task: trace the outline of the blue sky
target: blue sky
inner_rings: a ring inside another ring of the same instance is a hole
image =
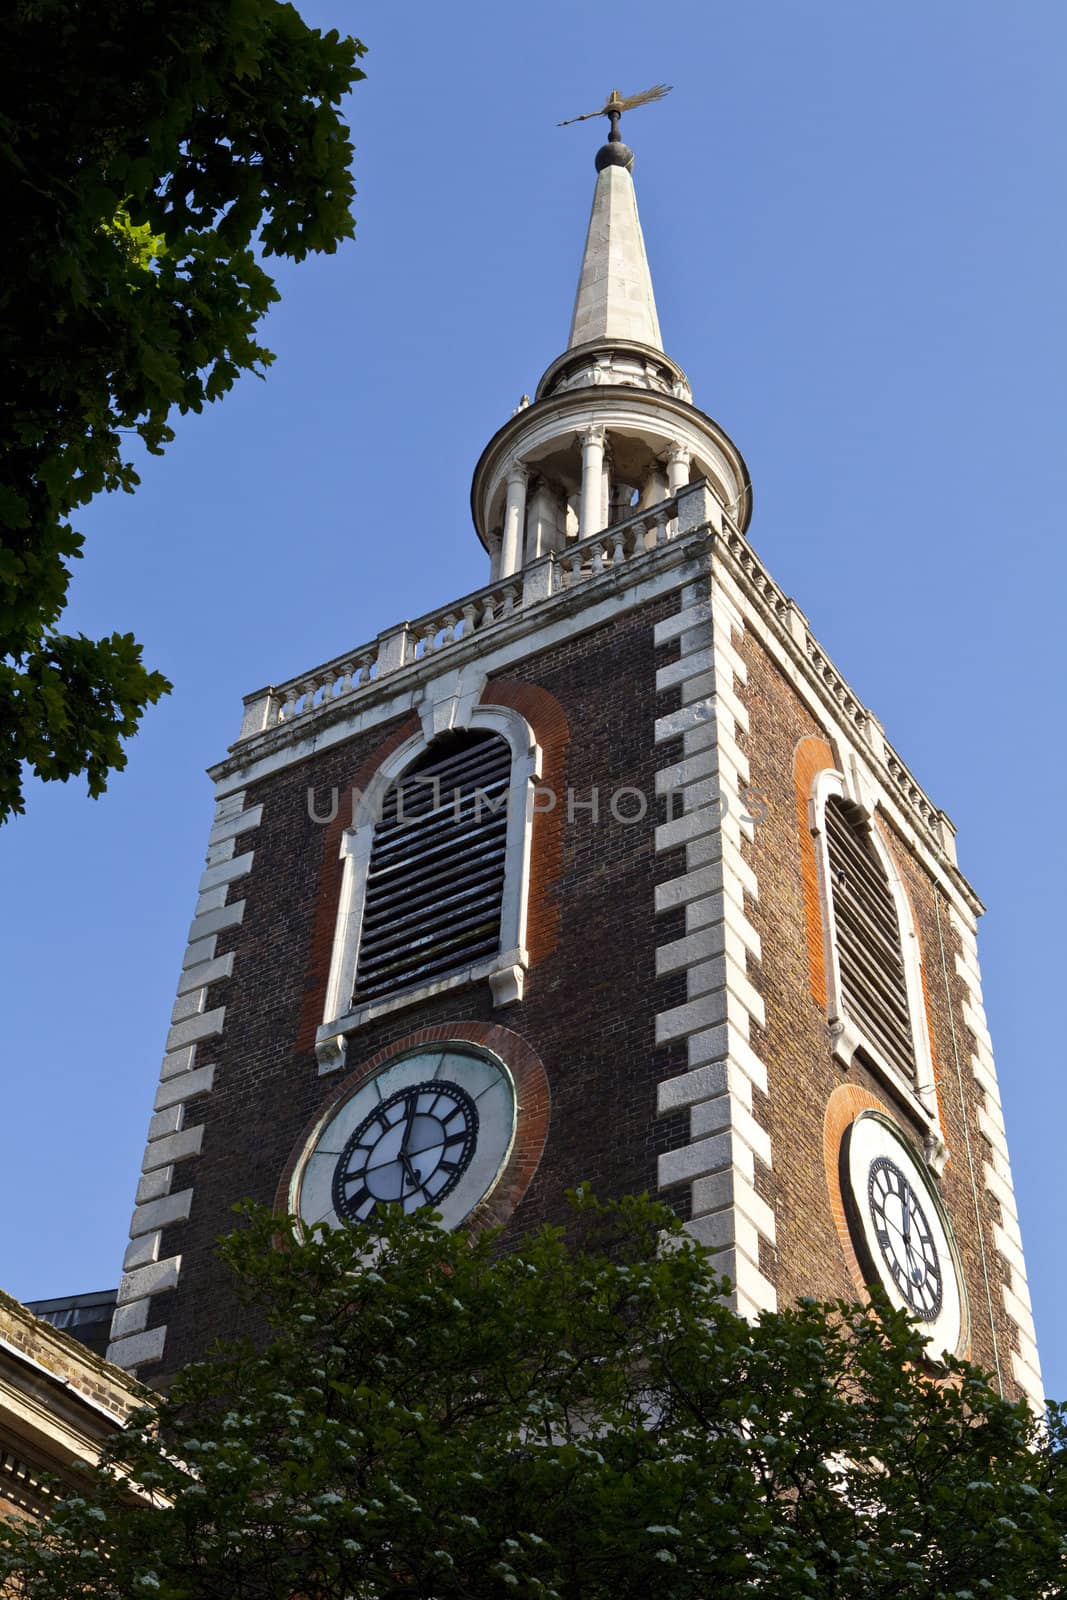
[[[485,563],[468,519],[469,478],[482,446],[565,343],[602,125],[554,126],[619,89],[673,82],[672,96],[626,122],[666,348],[688,372],[697,402],[724,425],[747,457],[756,493],[750,539],[919,779],[958,825],[960,863],[988,906],[980,945],[1048,1392],[1067,1397],[1063,1041],[1062,633],[1065,373],[1062,83],[1067,53],[1067,11],[1053,0],[1022,4],[753,0],[741,7],[707,3],[436,7],[306,1],[305,16],[359,34],[370,47],[351,107],[357,146],[357,240],[335,256],[280,271],[283,299],[265,330],[278,359],[265,384],[250,378],[210,414],[182,421],[166,459],[148,463],[140,491],[94,505],[68,623],[89,633],[132,628],[177,687],[131,745],[129,768],[95,804],[75,784],[32,790],[29,816],[0,833],[5,1119],[0,1150],[0,1285],[24,1299],[114,1284],[212,808],[205,769],[237,734],[242,693],[306,668],[485,581]]]

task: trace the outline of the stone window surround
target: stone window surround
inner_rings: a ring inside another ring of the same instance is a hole
[[[422,729],[385,757],[361,796],[358,822],[344,832],[341,845],[342,883],[324,1011],[315,1046],[321,1074],[336,1071],[346,1064],[347,1037],[368,1022],[437,994],[488,978],[495,1006],[505,1006],[522,1000],[529,958],[526,946],[526,925],[529,890],[534,786],[542,772],[542,753],[528,721],[512,708],[472,704],[470,694],[453,694],[450,698],[453,714],[443,725],[448,728],[491,731],[507,740],[512,753],[499,950],[495,954],[456,971],[346,1010],[355,985],[364,901],[376,818],[387,790],[426,749],[434,736],[442,730],[440,716],[424,716]]]
[[[922,976],[921,948],[907,891],[876,823],[877,801],[858,780],[850,784],[844,772],[827,767],[816,774],[809,803],[810,828],[815,841],[827,987],[827,1015],[830,1028],[832,1056],[847,1069],[860,1047],[888,1088],[917,1116],[925,1132],[924,1145],[927,1163],[938,1176],[943,1170],[948,1154],[940,1119]],[[897,916],[915,1062],[915,1081],[911,1084],[864,1033],[848,1012],[841,984],[825,822],[825,806],[832,795],[857,806],[869,822],[868,841],[884,872]]]

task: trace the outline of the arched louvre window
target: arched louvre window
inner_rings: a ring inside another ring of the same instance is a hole
[[[512,749],[496,732],[473,730],[436,739],[387,791],[374,832],[364,903],[353,1004],[434,980],[499,950]]]
[[[826,801],[825,819],[831,894],[842,1003],[850,1019],[884,1059],[909,1079],[915,1078],[915,1056],[899,920],[893,894],[882,861],[870,841],[867,825],[859,808],[835,795]]]

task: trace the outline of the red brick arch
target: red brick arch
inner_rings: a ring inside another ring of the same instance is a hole
[[[480,699],[483,705],[498,705],[515,711],[529,723],[542,753],[542,774],[538,788],[556,795],[556,804],[551,811],[538,809],[533,818],[526,939],[531,967],[554,950],[558,936],[559,912],[554,893],[561,869],[562,826],[565,810],[566,759],[570,736],[569,723],[564,709],[552,694],[539,686],[515,680],[498,679],[487,684]]]
[[[827,740],[812,735],[799,740],[794,752],[794,778],[796,797],[798,835],[810,986],[813,998],[825,1013],[828,1003],[824,935],[815,843],[810,824],[809,804],[818,772],[836,767],[834,752]]]

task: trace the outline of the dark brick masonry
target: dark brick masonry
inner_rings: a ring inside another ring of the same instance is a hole
[[[802,1295],[853,1297],[857,1291],[854,1258],[843,1248],[834,1220],[834,1196],[822,1155],[825,1116],[831,1095],[843,1084],[855,1085],[857,1108],[865,1096],[885,1109],[918,1144],[921,1131],[875,1075],[856,1062],[847,1072],[833,1061],[816,957],[821,948],[818,902],[811,889],[814,858],[796,793],[800,778],[806,788],[823,760],[816,751],[826,735],[755,638],[749,634],[741,647],[750,678],[742,696],[751,718],[746,744],[752,783],[766,795],[767,813],[747,851],[759,882],[759,902],[748,910],[762,941],[762,960],[751,974],[765,1000],[767,1028],[751,1042],[768,1067],[770,1101],[761,1109],[772,1136],[774,1172],[763,1176],[765,1196],[776,1210],[777,1248],[763,1264],[783,1303]],[[911,902],[921,948],[926,999],[942,1123],[951,1156],[939,1185],[962,1261],[970,1305],[972,1358],[992,1370],[998,1353],[1008,1394],[1016,1396],[1009,1356],[1017,1341],[1000,1293],[1007,1267],[992,1245],[998,1205],[981,1186],[981,1168],[989,1151],[975,1123],[982,1093],[969,1068],[971,1041],[962,1017],[963,992],[954,967],[956,944],[942,903],[940,928],[946,944],[947,994],[935,911],[933,883],[902,841],[882,819],[881,834],[896,861]],[[978,1211],[986,1255],[984,1269],[964,1129],[966,1116],[979,1180]],[[955,1068],[950,1007],[962,1064],[963,1104]],[[990,1272],[993,1310],[991,1325],[985,1285],[985,1269]]]
[[[564,1191],[586,1180],[604,1197],[656,1189],[656,1156],[688,1137],[688,1116],[656,1119],[656,1083],[687,1066],[684,1046],[655,1049],[654,1014],[685,1000],[685,977],[655,980],[655,946],[684,932],[684,917],[654,917],[654,884],[684,872],[684,852],[654,856],[655,771],[681,752],[652,742],[654,720],[673,708],[671,695],[655,694],[655,670],[670,653],[653,649],[653,625],[679,608],[676,592],[509,668],[499,698],[528,716],[546,753],[546,775],[560,790],[559,806],[535,834],[529,944],[534,958],[522,1003],[496,1011],[485,981],[410,1007],[368,1026],[350,1040],[347,1071],[418,1029],[453,1023],[503,1024],[537,1053],[547,1075],[551,1112],[543,1157],[513,1213],[516,1230],[565,1219]],[[177,1168],[174,1187],[195,1187],[190,1220],[165,1231],[161,1254],[184,1257],[178,1290],[153,1300],[149,1325],[169,1325],[164,1363],[144,1374],[154,1383],[204,1352],[216,1337],[236,1335],[250,1326],[213,1254],[214,1241],[232,1226],[231,1206],[245,1195],[270,1204],[304,1130],[335,1090],[337,1078],[319,1076],[313,1049],[314,1027],[321,1019],[333,915],[322,916],[340,877],[336,829],[318,825],[308,817],[307,791],[314,784],[323,809],[335,784],[344,794],[414,728],[406,717],[250,786],[245,804],[264,806],[262,825],[247,838],[256,860],[239,891],[247,901],[243,925],[220,935],[217,952],[236,951],[234,975],[211,990],[207,1005],[226,1004],[225,1031],[213,1056],[217,1067],[214,1090],[188,1107],[186,1124],[206,1123],[202,1154]],[[651,798],[644,820],[625,826],[611,819],[606,805],[614,788],[626,785]],[[583,801],[600,789],[601,820],[581,808],[567,819],[565,786]],[[671,1198],[684,1214],[685,1195]]]

